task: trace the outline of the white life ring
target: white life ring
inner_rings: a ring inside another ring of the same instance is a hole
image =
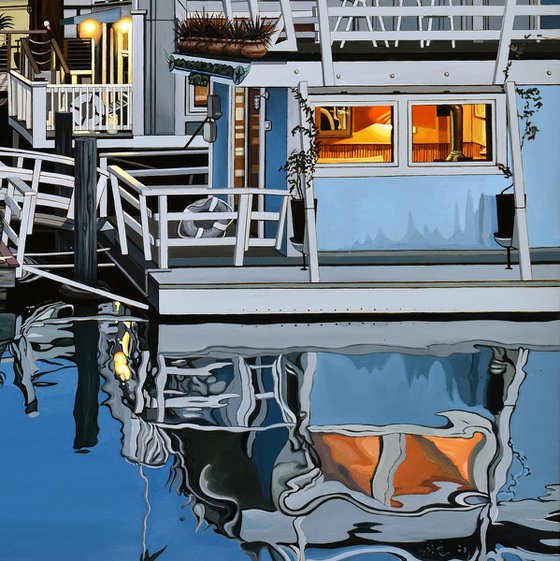
[[[84,93],[74,98],[71,103],[70,110],[73,115],[73,120],[75,128],[79,130],[91,130],[100,125],[103,112],[103,103],[100,97],[93,93]]]
[[[222,218],[214,220],[210,219],[195,220],[191,219],[180,221],[178,229],[178,236],[182,238],[215,238],[224,236],[228,227],[231,223],[233,219]],[[193,213],[202,212],[232,212],[233,210],[226,202],[216,197],[210,196],[210,197],[196,201],[185,208],[184,212],[189,212]]]

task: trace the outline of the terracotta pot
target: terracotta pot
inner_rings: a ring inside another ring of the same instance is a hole
[[[187,39],[183,38],[179,38],[181,39],[178,39],[177,45],[179,52],[184,52],[186,53],[195,51],[197,46],[197,40],[191,38]]]
[[[263,57],[267,52],[267,47],[265,43],[261,41],[245,41],[242,46],[240,52],[243,57],[254,59]]]
[[[241,51],[242,49],[243,43],[236,41],[231,41],[226,44],[222,52],[224,55],[229,56],[237,57],[241,55]]]

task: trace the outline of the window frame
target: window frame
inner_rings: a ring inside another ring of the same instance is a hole
[[[393,163],[373,162],[369,163],[357,162],[317,163],[315,177],[358,177],[427,175],[502,175],[497,166],[498,162],[507,162],[507,130],[506,101],[504,93],[493,92],[491,93],[437,93],[423,94],[409,93],[387,94],[310,94],[309,103],[313,110],[318,106],[393,106]],[[485,104],[492,106],[492,121],[491,125],[493,153],[491,161],[445,162],[412,162],[412,105],[437,105],[439,104]]]

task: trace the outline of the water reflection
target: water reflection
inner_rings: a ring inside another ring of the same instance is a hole
[[[351,326],[359,335],[333,326],[284,327],[290,333],[280,338],[281,329],[261,326],[258,338],[252,326],[190,326],[149,324],[117,306],[103,305],[90,321],[76,321],[69,305],[56,304],[40,307],[19,325],[9,347],[14,360],[14,383],[22,392],[27,415],[40,413],[40,393],[48,390],[48,372],[72,362],[79,369],[74,411],[76,450],[92,449],[98,442],[98,384],[106,397],[104,404],[120,424],[122,457],[136,465],[144,490],[141,559],[167,559],[166,545],[150,552],[146,545],[151,518],[150,489],[145,469],[159,467],[168,470],[171,489],[185,497],[199,528],[207,528],[240,543],[247,556],[253,560],[351,559],[401,559],[551,559],[559,553],[558,486],[548,479],[547,495],[514,500],[517,481],[527,475],[527,461],[512,441],[512,420],[528,371],[529,355],[552,347],[545,342],[520,345],[504,325],[504,338],[461,340],[458,334],[426,344],[430,335],[402,324],[402,339],[379,339],[374,332],[380,326]]]

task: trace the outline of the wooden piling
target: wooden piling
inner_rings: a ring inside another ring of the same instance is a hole
[[[69,112],[56,112],[54,117],[55,127],[55,151],[57,155],[68,156],[72,156],[72,141],[73,115]],[[64,169],[59,172],[62,173],[68,173],[68,169]]]
[[[96,195],[97,173],[97,142],[95,137],[82,136],[75,139],[75,201],[74,250],[75,280],[91,287],[95,286],[97,282],[97,254],[96,250],[97,242]]]

